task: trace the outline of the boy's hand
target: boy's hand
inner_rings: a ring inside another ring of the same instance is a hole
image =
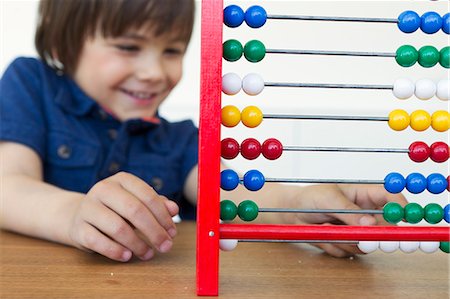
[[[388,202],[396,202],[404,206],[408,203],[402,194],[391,194],[386,191],[383,186],[377,185],[317,185],[302,188],[295,199],[291,201],[291,208],[333,209],[380,209]],[[334,224],[359,225],[368,225],[387,224],[382,217],[374,217],[373,215],[359,214],[308,214],[286,214],[287,222],[298,224],[317,224],[330,225]],[[328,244],[316,244],[331,256],[344,257],[356,254],[361,252],[355,245],[335,244],[326,243]]]
[[[159,195],[145,182],[133,175],[122,172],[101,181],[92,187],[82,202],[78,206],[73,217],[69,234],[76,247],[97,252],[111,259],[119,261],[128,261],[133,254],[143,260],[148,260],[154,256],[154,249],[164,253],[169,251],[172,246],[172,239],[176,234],[176,227],[171,218],[178,213],[178,206],[167,198]]]

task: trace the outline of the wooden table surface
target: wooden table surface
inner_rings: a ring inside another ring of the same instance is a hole
[[[254,244],[244,243],[238,245],[237,249],[231,252],[222,252],[220,258],[220,298],[346,298],[373,298],[444,299],[449,298],[449,255],[439,251],[433,254],[416,253],[410,254],[399,253],[389,254],[379,252],[351,259],[338,259],[329,256],[312,247],[304,246],[300,249],[293,245],[283,244]],[[195,298],[195,223],[184,222],[178,225],[178,233],[173,250],[168,254],[156,256],[153,260],[146,262],[137,260],[127,263],[120,263],[109,260],[99,255],[86,253],[72,248],[7,232],[0,232],[0,258],[1,262],[0,277],[0,298],[140,298]]]

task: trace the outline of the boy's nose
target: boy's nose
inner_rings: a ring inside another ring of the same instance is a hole
[[[164,75],[164,70],[162,65],[162,61],[156,57],[146,57],[136,62],[136,69],[135,73],[136,77],[140,80],[147,81],[159,81],[163,79]]]

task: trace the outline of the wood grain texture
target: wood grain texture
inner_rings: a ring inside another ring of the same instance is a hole
[[[242,243],[232,252],[222,252],[220,260],[220,298],[344,298],[348,298],[442,299],[449,298],[449,255],[439,252],[430,255],[419,252],[411,254],[396,253],[394,254],[376,253],[351,259],[341,259],[333,258],[312,247],[283,244],[254,244]],[[0,298],[181,298],[196,298],[195,265],[196,226],[191,222],[184,222],[178,225],[178,234],[172,251],[164,255],[157,255],[152,261],[144,262],[135,259],[128,263],[113,262],[99,255],[86,253],[73,248],[67,247],[6,232],[0,232]]]

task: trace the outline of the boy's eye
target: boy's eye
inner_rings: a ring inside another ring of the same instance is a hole
[[[184,52],[185,51],[179,48],[169,48],[165,50],[165,53],[171,55],[182,55]]]
[[[136,52],[140,50],[139,46],[135,45],[122,44],[118,44],[117,46],[116,44],[116,48],[120,50],[120,51],[129,52]]]

